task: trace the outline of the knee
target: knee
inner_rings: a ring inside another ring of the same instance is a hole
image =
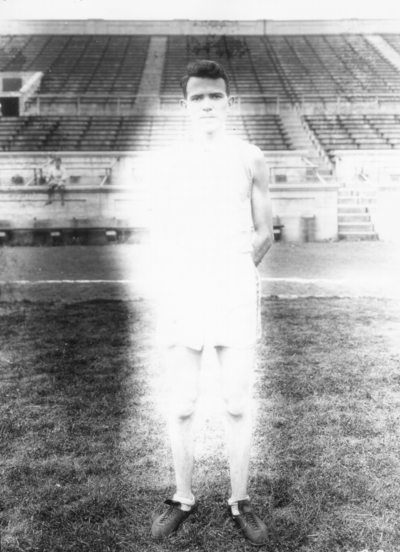
[[[180,397],[174,397],[170,402],[169,412],[170,416],[176,420],[180,421],[184,421],[189,419],[195,414],[197,403],[197,398],[187,398],[183,399]]]
[[[243,418],[247,414],[249,410],[249,398],[245,395],[239,395],[241,396],[228,397],[224,397],[224,406],[226,414],[231,417],[237,419]]]

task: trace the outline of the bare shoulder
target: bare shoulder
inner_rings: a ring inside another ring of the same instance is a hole
[[[260,159],[264,160],[264,156],[263,153],[260,148],[253,144],[243,142],[244,147],[246,148],[247,154],[251,158],[255,160],[260,160]]]
[[[267,171],[266,163],[264,155],[260,148],[252,144],[247,143],[243,143],[245,148],[246,156],[248,160],[253,178],[260,179],[264,179]]]

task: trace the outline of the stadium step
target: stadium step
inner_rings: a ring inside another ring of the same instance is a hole
[[[338,213],[338,217],[339,227],[341,224],[348,223],[352,223],[356,222],[356,221],[361,223],[370,221],[370,217],[369,213],[356,213],[344,214]]]
[[[320,175],[322,175],[322,171],[331,177],[332,171],[332,165],[322,148],[319,150],[311,138],[310,133],[308,133],[299,113],[295,110],[285,110],[280,113],[282,123],[290,138],[292,144],[295,149],[302,150],[306,150],[308,153],[308,158],[315,164]]]
[[[309,137],[306,132],[302,124],[299,116],[296,111],[292,110],[288,111],[284,110],[280,114],[283,125],[290,137],[294,147],[296,149],[309,151],[312,156],[318,157],[318,153],[315,149],[314,145]]]
[[[371,215],[376,204],[376,191],[365,187],[348,187],[344,186],[339,189],[338,202],[338,235],[339,239],[354,240],[377,240],[378,236],[374,229],[374,225],[371,219]]]
[[[376,197],[374,196],[340,196],[339,194],[338,200],[338,204],[341,205],[346,205],[350,206],[352,205],[356,205],[375,204],[376,202]]]
[[[338,213],[343,215],[352,213],[355,214],[363,214],[368,212],[368,208],[365,206],[361,205],[351,206],[343,205],[339,205],[338,208]]]
[[[356,240],[366,240],[375,241],[379,239],[377,233],[373,231],[371,232],[354,231],[354,232],[345,230],[347,231],[340,231],[338,232],[338,236],[340,240],[349,240],[347,241]]]
[[[373,232],[374,228],[373,224],[369,221],[365,222],[356,222],[353,221],[349,222],[339,222],[338,226],[339,230],[339,233],[352,232]]]
[[[375,49],[393,66],[398,70],[400,70],[400,56],[399,52],[392,47],[385,39],[383,36],[375,35],[365,35],[366,39],[372,46]]]
[[[167,37],[151,37],[147,53],[147,56],[142,74],[138,92],[142,97],[138,97],[136,101],[133,113],[142,115],[147,113],[152,115],[159,105],[157,98],[145,96],[159,95],[161,91],[161,87],[163,68],[167,44]]]

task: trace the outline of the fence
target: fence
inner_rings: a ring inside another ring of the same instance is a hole
[[[240,114],[244,105],[259,104],[269,107],[271,111],[279,114],[282,108],[297,106],[301,114],[307,113],[310,106],[319,113],[346,114],[369,108],[376,111],[383,110],[386,103],[392,107],[397,104],[400,112],[400,94],[392,93],[372,94],[368,93],[362,94],[306,94],[296,93],[289,97],[278,95],[254,94],[234,94],[236,111]],[[182,96],[170,94],[166,95],[148,94],[118,95],[87,93],[81,94],[65,93],[63,94],[35,94],[28,97],[24,95],[21,107],[21,114],[27,112],[38,115],[42,114],[43,105],[69,104],[72,109],[70,114],[78,116],[87,112],[89,106],[102,106],[106,105],[110,108],[114,108],[116,116],[130,114],[135,111],[135,103],[138,98],[151,103],[155,113],[161,114],[166,106],[177,105]]]

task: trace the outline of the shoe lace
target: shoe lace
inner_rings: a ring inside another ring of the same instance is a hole
[[[251,511],[250,512],[246,512],[242,514],[246,522],[253,530],[257,530],[260,528],[258,523],[256,515]]]
[[[169,509],[165,511],[160,520],[160,522],[162,522],[164,524],[168,523],[175,515],[175,510],[178,508],[176,503],[171,503]]]

